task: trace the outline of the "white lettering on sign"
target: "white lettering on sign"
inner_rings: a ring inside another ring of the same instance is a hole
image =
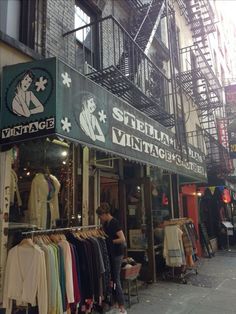
[[[135,130],[164,145],[171,148],[176,149],[176,142],[174,136],[163,131],[155,129],[155,127],[149,123],[142,121],[135,117],[135,115],[128,112],[117,107],[113,107],[112,115],[115,120],[132,129]],[[144,141],[135,136],[132,136],[118,129],[113,128],[113,135],[114,143],[118,143],[119,145],[131,147],[133,149],[144,152],[150,154],[150,151],[153,151],[153,154],[156,155],[156,149],[150,146],[151,144]],[[190,147],[188,147],[188,156],[198,162],[202,163],[204,159],[204,155],[199,154],[198,152],[194,150]],[[176,163],[178,164],[178,158],[170,153],[165,159],[168,161],[171,160],[176,159]],[[163,151],[158,151],[158,158],[163,158]],[[186,150],[183,147],[183,153],[187,154]],[[179,155],[179,159],[181,163],[181,158]]]
[[[135,117],[135,115],[130,113],[127,111],[123,111],[120,109],[114,106],[113,110],[112,115],[115,120],[119,122],[121,122],[126,126],[127,126],[144,134],[151,138],[152,138],[158,141],[167,146],[175,146],[175,140],[173,136],[173,138],[168,134],[156,129],[150,124],[146,122],[144,122]],[[172,145],[170,144],[173,143]]]
[[[55,127],[55,118],[49,118],[44,120],[39,122],[40,121],[30,122],[29,124],[25,125],[21,125],[10,128],[2,129],[1,134],[1,138],[4,139],[12,137],[16,137],[21,135],[24,134],[28,134],[35,133],[42,130],[47,130],[51,129]]]
[[[178,167],[183,167],[194,172],[205,176],[206,175],[204,167],[201,166],[194,162],[182,159],[178,152],[172,152],[168,150],[168,148],[161,147],[152,143],[146,141],[136,136],[126,133],[126,132],[115,127],[112,127],[112,142],[123,147],[128,147],[133,150],[138,151],[142,153],[145,153],[151,156],[161,160],[165,160],[166,162],[174,164]],[[201,160],[200,156],[195,156],[195,158]],[[193,151],[192,154],[193,156]]]

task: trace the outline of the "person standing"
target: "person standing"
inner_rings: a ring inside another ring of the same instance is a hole
[[[110,212],[110,207],[108,203],[101,203],[101,205],[97,208],[96,212],[103,225],[103,228],[107,236],[108,236],[106,240],[110,258],[113,283],[113,292],[115,301],[117,308],[118,313],[126,314],[127,312],[124,306],[124,296],[121,284],[120,277],[121,265],[124,253],[124,247],[126,240],[123,232],[117,219],[112,216]]]

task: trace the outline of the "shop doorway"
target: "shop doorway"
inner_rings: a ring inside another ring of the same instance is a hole
[[[100,203],[105,202],[109,204],[111,209],[111,213],[113,217],[114,217],[120,221],[121,217],[121,215],[119,203],[119,183],[118,176],[117,176],[113,174],[109,173],[100,172]]]
[[[151,199],[151,188],[150,179],[146,177],[142,178],[128,179],[124,180],[125,185],[126,209],[127,237],[127,252],[128,256],[132,257],[138,262],[142,264],[140,279],[148,282],[155,281],[155,273],[154,250],[153,223]]]

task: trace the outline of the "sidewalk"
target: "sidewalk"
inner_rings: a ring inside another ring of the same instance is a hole
[[[236,249],[230,252],[226,251],[218,251],[214,257],[210,259],[206,258],[201,259],[197,275],[193,273],[187,277],[187,284],[182,284],[173,282],[161,281],[147,287],[148,288],[142,287],[139,290],[140,302],[132,305],[128,312],[130,314],[177,314],[181,313],[186,314],[229,314],[236,313]]]

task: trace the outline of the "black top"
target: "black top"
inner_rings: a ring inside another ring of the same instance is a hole
[[[116,233],[122,230],[119,223],[117,219],[113,218],[109,221],[104,223],[103,227],[105,232],[108,236],[108,237],[106,240],[110,256],[113,257],[118,256],[122,256],[124,253],[124,245],[120,243],[119,244],[113,243],[113,240],[118,238]]]

